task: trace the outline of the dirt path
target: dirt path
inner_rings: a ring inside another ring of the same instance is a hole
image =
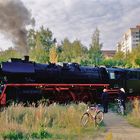
[[[104,120],[107,130],[107,132],[106,133],[101,135],[97,138],[94,140],[140,140],[140,129],[134,127],[128,124],[126,120],[123,117],[116,114],[112,112],[110,112],[104,115]],[[112,137],[111,139],[107,139],[107,137]]]

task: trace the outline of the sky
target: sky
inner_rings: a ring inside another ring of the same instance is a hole
[[[134,27],[140,23],[140,0],[134,0],[136,1],[130,0],[21,0],[27,8],[31,13],[33,18],[35,18],[36,22],[35,28],[38,29],[43,25],[46,29],[47,27],[53,32],[53,36],[57,39],[58,43],[62,40],[67,37],[71,41],[77,39],[81,40],[82,44],[88,47],[91,42],[92,35],[97,27],[100,31],[100,39],[103,44],[103,50],[115,50],[117,42],[120,40],[123,35],[130,27]],[[0,49],[5,49],[12,46],[10,39],[9,39],[0,32]]]

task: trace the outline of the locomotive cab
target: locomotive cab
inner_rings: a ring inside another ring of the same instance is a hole
[[[135,96],[140,96],[140,92],[139,94],[140,90],[140,69],[127,69],[126,81],[127,93],[131,96],[135,95],[133,96],[137,95]]]
[[[126,85],[126,79],[125,81],[126,77],[126,71],[124,69],[118,68],[107,68],[107,71],[109,76],[109,80],[110,88],[117,88],[124,87],[125,89]]]

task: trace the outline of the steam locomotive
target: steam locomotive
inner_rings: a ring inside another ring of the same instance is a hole
[[[20,102],[36,102],[43,98],[48,99],[51,101],[65,102],[70,101],[89,101],[100,100],[101,94],[103,88],[108,88],[108,91],[112,97],[116,95],[120,87],[123,87],[128,95],[129,96],[140,96],[140,69],[129,69],[115,68],[97,67],[81,66],[76,63],[63,63],[63,65],[51,64],[42,64],[29,61],[29,57],[26,55],[24,60],[15,58],[12,58],[10,62],[1,62],[0,75],[1,88],[0,97],[0,104],[3,105],[7,104],[8,102],[12,100]]]

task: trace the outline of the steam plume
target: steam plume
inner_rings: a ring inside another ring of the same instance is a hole
[[[0,0],[0,32],[4,34],[7,37],[12,40],[12,41],[20,52],[21,52],[25,55],[26,54],[28,54],[27,39],[27,33],[26,26],[32,24],[33,21],[31,17],[31,13],[28,10],[20,0]]]

